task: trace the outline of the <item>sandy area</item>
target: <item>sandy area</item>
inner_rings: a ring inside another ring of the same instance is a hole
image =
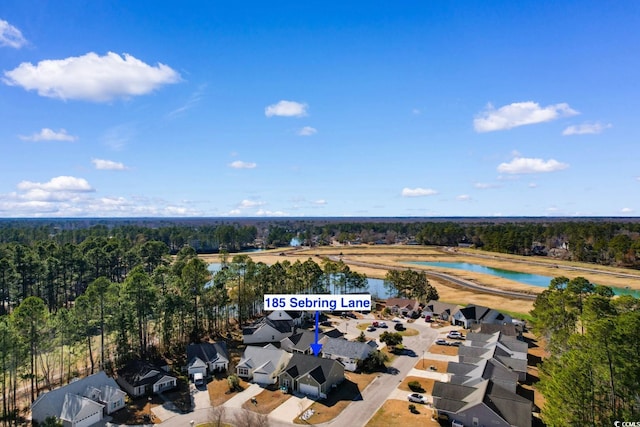
[[[635,270],[561,261],[539,257],[524,257],[457,248],[446,250],[433,247],[407,246],[362,246],[325,247],[305,249],[280,249],[261,252],[247,253],[254,261],[272,264],[286,260],[292,263],[297,260],[304,261],[310,258],[321,264],[324,257],[340,257],[355,271],[365,274],[369,277],[382,279],[387,274],[384,266],[407,267],[406,261],[431,261],[468,262],[502,269],[552,277],[563,276],[571,278],[582,276],[594,283],[622,288],[627,287],[640,290],[640,272]],[[442,301],[465,304],[473,303],[519,313],[528,313],[533,307],[533,301],[523,300],[477,292],[453,285],[449,282],[439,279],[430,279],[430,283],[436,287]],[[517,282],[488,275],[452,269],[438,269],[413,265],[413,269],[436,270],[486,286],[500,289],[533,292],[538,294],[545,288],[521,284]],[[374,268],[350,264],[351,261],[378,264],[381,268]],[[201,257],[210,262],[220,262],[219,255],[209,255]]]

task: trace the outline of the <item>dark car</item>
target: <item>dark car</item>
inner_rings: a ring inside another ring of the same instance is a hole
[[[394,327],[395,330],[398,331],[404,331],[406,329],[403,324],[399,323],[396,323]]]

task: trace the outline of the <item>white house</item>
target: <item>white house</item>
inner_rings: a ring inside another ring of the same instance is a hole
[[[255,346],[247,346],[243,355],[236,369],[238,376],[264,386],[275,384],[280,373],[288,363],[292,355],[281,349],[277,349],[274,345],[269,344],[263,347]]]
[[[209,376],[216,372],[227,372],[229,361],[229,356],[225,342],[220,342],[208,343],[189,344],[186,351],[187,355],[187,370],[190,378],[194,378],[198,373],[203,379]]]
[[[126,394],[118,386],[114,380],[101,371],[97,373],[79,380],[74,381],[67,385],[41,394],[31,406],[32,420],[42,423],[48,417],[53,416],[63,421],[65,426],[76,427],[87,427],[103,419],[103,413],[110,414],[124,407]]]
[[[117,383],[133,397],[138,397],[147,394],[158,394],[177,387],[177,379],[164,371],[144,361],[138,360],[129,363],[123,368],[118,371]]]
[[[256,323],[243,329],[243,342],[246,344],[273,343],[278,342],[294,333],[295,326],[292,317],[288,315],[285,311],[274,311]]]
[[[346,370],[353,372],[357,370],[359,361],[366,359],[371,353],[377,349],[376,341],[372,341],[365,343],[351,341],[341,338],[328,338],[322,347],[322,357],[340,361]]]

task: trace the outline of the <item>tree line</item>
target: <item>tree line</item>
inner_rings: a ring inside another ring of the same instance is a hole
[[[94,266],[89,262],[82,271],[71,269],[65,274],[50,274],[48,262],[39,263],[41,270],[23,291],[21,276],[14,265],[15,247],[11,251],[12,257],[4,258],[12,274],[7,274],[9,295],[17,297],[5,304],[0,320],[0,384],[2,405],[1,418],[6,425],[18,424],[20,389],[26,387],[31,402],[42,391],[67,382],[76,375],[93,373],[99,369],[112,370],[137,357],[146,358],[161,355],[178,358],[184,353],[186,344],[208,337],[229,338],[230,331],[236,330],[262,313],[263,294],[268,293],[345,293],[366,291],[367,277],[352,270],[341,261],[321,260],[320,264],[311,259],[292,262],[286,260],[270,265],[255,262],[246,255],[221,254],[221,268],[213,274],[193,248],[186,246],[172,259],[167,256],[168,250],[162,242],[146,242],[129,248],[138,255],[130,257],[137,262],[118,267],[118,263]],[[88,281],[88,285],[68,293],[63,289],[80,281]],[[37,249],[29,255],[35,260],[40,260]],[[77,248],[78,253],[88,253],[88,248]],[[60,298],[50,300],[51,293]],[[47,291],[55,286],[57,291]]]
[[[614,297],[611,288],[591,284],[587,279],[580,277],[570,280],[565,277],[557,277],[551,281],[549,288],[541,293],[536,300],[532,311],[534,331],[546,342],[550,355],[540,366],[540,380],[537,387],[546,399],[540,415],[548,426],[591,426],[614,425],[615,421],[637,421],[640,417],[640,300],[629,295]]]

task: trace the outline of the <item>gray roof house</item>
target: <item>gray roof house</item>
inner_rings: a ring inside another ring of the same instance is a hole
[[[212,343],[206,342],[203,343],[192,343],[188,345],[186,350],[187,358],[187,370],[189,378],[193,378],[194,374],[198,373],[202,374],[202,378],[207,377],[215,372],[228,370],[229,356],[225,342],[216,342]]]
[[[481,323],[504,324],[511,324],[513,320],[509,315],[501,313],[496,310],[483,306],[472,304],[468,305],[468,306],[461,308],[451,316],[451,323],[468,329],[472,327],[473,325]]]
[[[315,342],[315,331],[301,330],[301,331],[283,339],[280,343],[280,348],[291,353],[312,354],[311,344]],[[318,335],[318,343],[323,344],[329,339],[324,334],[319,332]]]
[[[528,344],[511,336],[504,336],[499,332],[492,334],[469,333],[464,346],[460,346],[458,351],[459,361],[466,363],[472,363],[476,362],[478,358],[483,359],[492,358],[517,373],[520,381],[526,380],[527,370],[527,360]]]
[[[424,307],[422,313],[422,317],[427,316],[431,318],[436,318],[445,321],[449,321],[452,315],[456,312],[462,307],[458,305],[447,303],[442,302],[435,300],[430,300]]]
[[[318,357],[302,354],[294,354],[282,373],[279,374],[279,386],[285,388],[291,392],[301,393],[314,398],[326,398],[330,391],[344,380],[344,368],[342,364],[332,359]]]
[[[80,427],[87,427],[103,419],[103,413],[110,414],[124,407],[126,394],[118,386],[116,382],[102,371],[87,377],[74,381],[67,385],[41,394],[31,406],[32,419],[42,423],[47,417],[54,416],[63,421],[65,426]]]
[[[400,314],[406,316],[411,316],[415,312],[420,310],[420,303],[417,299],[397,298],[388,298],[386,301],[386,308],[389,308],[390,311],[395,314]]]
[[[377,345],[374,340],[366,343],[351,341],[341,338],[329,338],[323,345],[321,351],[322,357],[336,360],[342,363],[345,369],[353,372],[357,370],[359,361],[366,359],[369,355],[371,353],[377,349]]]
[[[438,415],[445,415],[453,425],[470,426],[490,425],[500,427],[516,426],[521,427],[530,427],[532,423],[532,402],[504,388],[490,380],[484,380],[472,386],[450,383],[435,382],[433,390],[433,406]]]
[[[248,344],[273,343],[279,342],[283,339],[293,334],[295,330],[295,326],[293,318],[284,311],[275,311],[250,326],[243,328],[243,343]]]
[[[140,360],[134,360],[117,371],[118,375],[116,382],[133,397],[139,397],[148,394],[158,394],[176,387],[177,383],[177,379],[160,368],[158,368],[148,362]]]
[[[238,376],[247,379],[264,386],[274,384],[278,381],[278,376],[288,363],[292,356],[291,354],[282,349],[275,348],[271,343],[263,347],[255,346],[247,346],[239,363],[236,369]]]
[[[447,368],[447,372],[451,374],[450,382],[456,384],[474,386],[488,379],[508,390],[514,393],[516,392],[518,383],[518,374],[494,359],[483,359],[478,362],[473,364],[456,362],[449,362]]]

